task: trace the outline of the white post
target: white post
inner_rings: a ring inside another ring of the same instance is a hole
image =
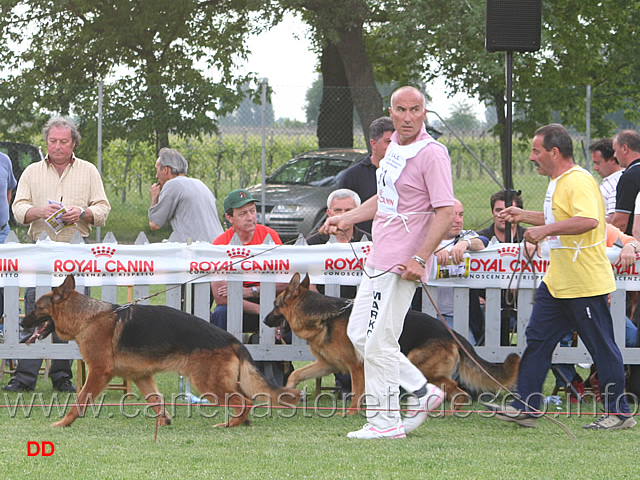
[[[102,130],[103,108],[103,83],[101,80],[98,85],[98,105],[97,128],[97,167],[100,174],[102,177]],[[100,243],[101,231],[101,227],[97,225],[96,230],[96,242]]]

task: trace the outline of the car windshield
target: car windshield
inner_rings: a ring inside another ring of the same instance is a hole
[[[270,184],[296,184],[316,186],[320,186],[329,185],[341,171],[345,169],[351,165],[351,161],[346,159],[306,158],[299,158],[287,163],[274,172],[266,182]]]

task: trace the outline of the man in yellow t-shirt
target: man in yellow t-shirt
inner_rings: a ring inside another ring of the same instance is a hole
[[[625,380],[622,356],[614,340],[613,323],[608,307],[607,297],[615,288],[613,273],[605,252],[605,207],[597,184],[589,173],[574,163],[572,140],[566,129],[558,124],[550,124],[537,130],[532,142],[532,151],[529,158],[536,166],[540,174],[551,178],[545,199],[544,212],[527,211],[516,207],[508,207],[500,213],[509,223],[528,223],[534,226],[527,229],[525,239],[533,244],[546,240],[550,249],[550,266],[536,294],[534,307],[525,333],[527,345],[521,359],[518,377],[518,398],[509,405],[501,408],[496,405],[489,405],[496,413],[497,418],[528,427],[536,426],[544,382],[551,364],[552,353],[560,340],[570,331],[577,331],[599,369],[598,375],[606,414],[584,427],[588,429],[627,429],[636,424],[624,394]]]

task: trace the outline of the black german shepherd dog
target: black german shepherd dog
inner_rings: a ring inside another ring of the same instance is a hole
[[[350,300],[325,296],[309,290],[309,276],[301,282],[300,275],[296,273],[285,290],[274,300],[274,308],[264,320],[265,324],[279,329],[279,334],[283,335],[290,329],[299,337],[307,340],[316,361],[293,372],[287,381],[287,387],[292,388],[304,380],[338,372],[351,374],[352,380],[352,406],[363,407],[361,402],[364,391],[364,370],[362,361],[347,335],[347,325],[352,306]],[[451,377],[458,365],[460,377],[464,384],[478,391],[497,391],[500,387],[480,369],[480,365],[508,389],[515,385],[520,358],[515,352],[508,355],[503,364],[492,364],[479,357],[467,339],[455,332],[456,341],[444,323],[426,314],[410,310],[405,317],[404,329],[399,340],[401,350],[422,372],[431,383],[441,387],[456,409],[467,400],[467,395]]]

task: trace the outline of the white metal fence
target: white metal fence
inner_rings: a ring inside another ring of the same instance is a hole
[[[19,322],[21,311],[21,294],[24,286],[5,278],[4,285],[4,343],[0,344],[0,358],[7,359],[33,358],[72,359],[80,358],[77,346],[73,341],[68,344],[53,344],[50,339],[30,345],[19,344]],[[518,292],[517,344],[509,346],[500,346],[501,298],[501,289],[487,281],[486,290],[485,341],[483,346],[476,347],[477,353],[490,362],[502,362],[510,352],[522,353],[525,346],[524,331],[531,312],[533,292],[531,287],[520,288]],[[208,281],[189,284],[189,288],[181,288],[181,284],[167,284],[162,282],[162,275],[145,279],[145,286],[131,282],[133,300],[149,296],[150,285],[158,283],[166,286],[166,305],[179,309],[182,305],[193,306],[193,314],[209,322],[210,308],[210,285]],[[264,361],[284,360],[297,361],[314,360],[304,340],[294,337],[290,345],[276,344],[274,330],[260,322],[259,344],[246,345],[255,360]],[[625,348],[625,290],[619,288],[611,297],[611,307],[616,338],[626,364],[640,364],[640,348]],[[228,330],[238,338],[242,338],[242,275],[235,275],[228,284]],[[454,328],[467,337],[468,331],[468,313],[469,287],[454,287]],[[565,363],[586,363],[592,360],[581,342],[574,348],[557,348],[554,357],[554,362]],[[261,282],[260,317],[264,318],[272,308],[276,289],[274,275],[265,275]],[[60,274],[56,277],[49,272],[38,272],[36,276],[36,298],[48,292],[52,286],[61,283]],[[142,254],[165,248],[167,244],[149,244],[141,234],[135,246],[128,245],[127,249],[133,249]],[[117,285],[104,284],[101,288],[101,300],[117,304]],[[309,264],[288,272],[292,275],[296,271],[304,272],[324,267],[312,264],[318,261],[316,256],[304,254]],[[24,255],[33,255],[34,245],[12,245],[13,251],[24,249]],[[337,295],[340,286],[333,277],[333,283],[327,285],[326,294]],[[434,313],[427,295],[423,293],[423,309],[429,313]],[[303,245],[287,246],[290,252],[301,252],[312,247]],[[430,286],[431,297],[435,299],[438,287]],[[0,245],[0,266],[6,261],[2,260],[4,246]],[[77,284],[78,291],[82,291],[84,284],[81,280]],[[636,288],[630,283],[629,289],[640,290],[640,285]],[[182,249],[186,249],[187,245],[177,245]],[[170,264],[173,260],[169,258],[165,260]],[[10,275],[7,271],[0,275]],[[182,301],[183,294],[187,297]]]

